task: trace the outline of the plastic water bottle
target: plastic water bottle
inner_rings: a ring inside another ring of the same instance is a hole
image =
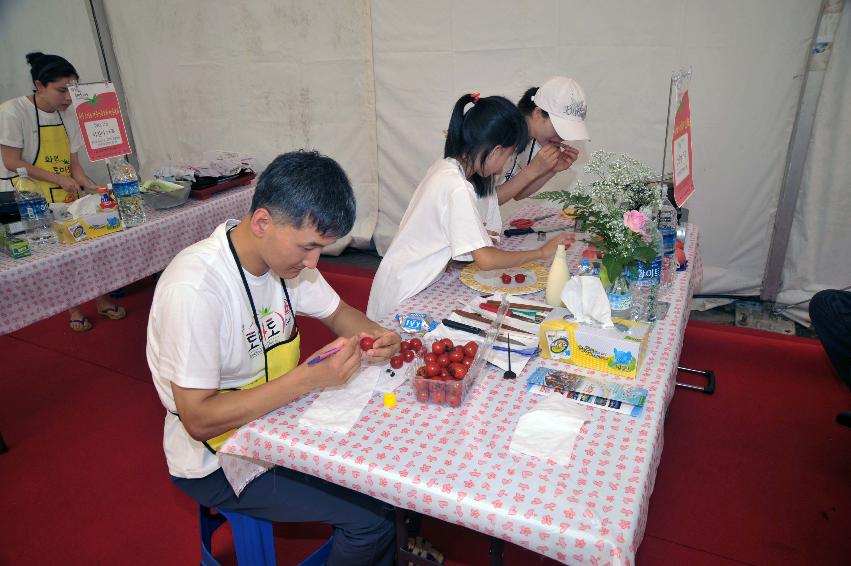
[[[577,276],[595,275],[594,266],[590,262],[588,258],[584,258],[577,270]]]
[[[53,222],[51,213],[46,200],[38,191],[37,183],[28,176],[27,168],[16,169],[19,176],[15,192],[15,197],[21,219],[26,231],[26,237],[32,244],[48,244],[57,242],[57,237],[53,229]]]
[[[661,193],[661,203],[658,220],[658,228],[661,235],[662,245],[661,288],[666,289],[671,287],[676,269],[675,251],[676,247],[677,217],[676,209],[671,203],[667,196],[667,186],[663,184],[660,189]]]
[[[611,317],[626,318],[630,318],[631,296],[630,291],[630,287],[624,271],[610,285],[607,293],[610,304],[611,312]]]
[[[651,225],[649,229],[652,230],[654,243],[657,250],[657,256],[654,261],[649,263],[637,262],[631,275],[630,284],[631,297],[630,318],[635,321],[656,322],[656,310],[663,257],[661,239],[658,229]]]
[[[139,183],[139,179],[134,168],[122,155],[109,161],[110,174],[112,179],[112,190],[117,200],[119,213],[126,228],[137,226],[145,222],[146,218]]]

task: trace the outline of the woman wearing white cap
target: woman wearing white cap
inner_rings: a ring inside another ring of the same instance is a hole
[[[577,158],[579,150],[564,142],[590,140],[585,122],[587,107],[584,93],[576,81],[570,78],[557,76],[549,79],[541,86],[528,89],[516,106],[525,117],[531,142],[511,160],[507,164],[503,177],[505,181],[496,189],[500,205],[512,199],[521,200],[535,193],[556,174],[571,167]]]

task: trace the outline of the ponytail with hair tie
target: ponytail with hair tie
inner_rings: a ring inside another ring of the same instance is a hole
[[[474,104],[478,103],[480,96],[480,92],[476,91],[472,92],[470,95],[472,99],[472,103]]]

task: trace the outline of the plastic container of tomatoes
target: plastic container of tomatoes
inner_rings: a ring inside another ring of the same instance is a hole
[[[433,341],[425,340],[421,349],[416,353],[413,361],[406,365],[406,373],[413,384],[417,401],[455,408],[461,406],[479,376],[483,372],[487,357],[496,339],[509,302],[504,299],[493,322],[486,331],[486,335],[478,340],[471,340],[461,343],[456,343],[447,338]]]

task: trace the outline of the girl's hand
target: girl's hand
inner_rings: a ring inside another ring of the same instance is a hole
[[[552,170],[555,173],[561,172],[566,170],[572,166],[578,157],[579,152],[577,148],[564,144],[559,146],[559,155],[557,156],[557,160]]]
[[[541,259],[546,259],[552,257],[555,253],[558,245],[564,245],[567,250],[575,241],[575,233],[571,232],[562,233],[550,239],[538,249],[541,253]]]
[[[551,172],[558,162],[561,151],[559,144],[547,143],[539,151],[535,156],[529,166],[533,168],[534,176],[537,177]]]
[[[57,183],[61,188],[70,194],[74,196],[75,199],[79,197],[81,190],[80,186],[74,179],[70,177],[60,176],[60,179]]]

